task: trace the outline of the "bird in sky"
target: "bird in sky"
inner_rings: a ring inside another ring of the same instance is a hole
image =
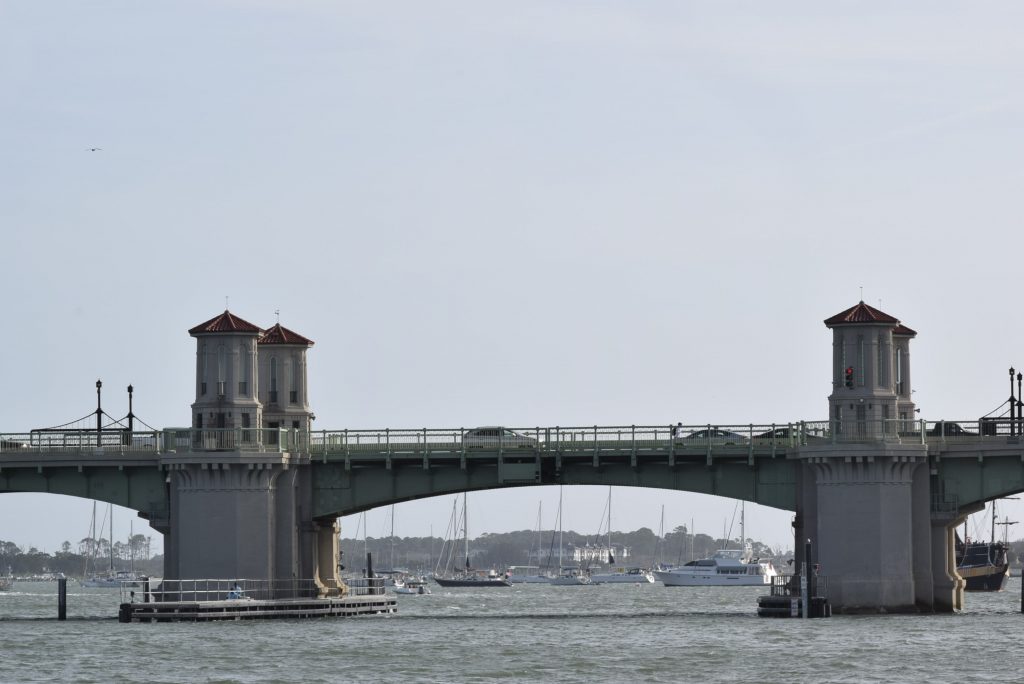
[[[93,152],[102,150],[102,148],[94,147],[92,148],[88,148],[88,151]]]

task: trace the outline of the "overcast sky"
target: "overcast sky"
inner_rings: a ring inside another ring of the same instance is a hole
[[[0,433],[60,424],[93,411],[98,377],[111,414],[127,413],[124,386],[135,385],[135,413],[155,427],[187,425],[193,396],[195,342],[186,331],[226,308],[257,325],[281,324],[316,341],[309,355],[311,403],[320,429],[350,428],[784,422],[827,418],[831,336],[821,321],[864,298],[920,333],[911,346],[915,397],[925,419],[977,419],[1007,398],[1006,368],[1024,363],[1021,206],[1024,94],[1023,5],[1013,2],[507,2],[184,1],[143,3],[11,0],[0,5],[0,213],[5,294]],[[0,496],[0,539],[50,550],[87,534],[92,502],[33,493]],[[697,531],[719,534],[735,502],[670,491],[615,490],[614,529],[657,528],[663,503],[668,528],[694,520]],[[552,527],[556,487],[472,494],[470,533],[534,528],[540,498]],[[451,498],[399,505],[395,533],[405,536],[444,532]],[[602,488],[566,489],[565,528],[596,532],[607,492]],[[748,536],[790,546],[789,513],[747,505]],[[115,538],[127,537],[130,511],[115,514]],[[370,512],[370,535],[384,531],[386,510]],[[1010,501],[1002,510],[1024,521],[1024,505]]]

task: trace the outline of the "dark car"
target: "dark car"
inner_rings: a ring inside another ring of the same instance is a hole
[[[697,444],[726,445],[735,445],[746,444],[748,441],[747,437],[741,434],[717,428],[712,428],[695,431],[691,433],[683,438],[684,441]]]
[[[944,436],[949,437],[972,436],[976,436],[977,433],[966,430],[962,426],[955,422],[940,421],[927,431],[927,436]]]
[[[754,440],[764,442],[788,442],[792,440],[804,443],[824,441],[824,436],[812,434],[808,431],[803,431],[798,427],[787,427],[779,427],[754,435]]]

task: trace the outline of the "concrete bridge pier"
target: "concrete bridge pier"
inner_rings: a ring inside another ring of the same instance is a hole
[[[219,452],[167,454],[162,460],[169,482],[169,515],[166,534],[165,577],[169,579],[193,579],[316,580],[323,595],[344,593],[337,572],[337,526],[333,519],[317,521],[312,518],[312,487],[308,458],[282,453]]]
[[[834,610],[845,613],[910,612],[945,610],[950,599],[936,601],[939,585],[933,570],[931,501],[928,484],[927,451],[924,445],[878,444],[832,444],[801,448],[798,456],[805,464],[799,532],[817,531],[811,537],[822,574],[828,577],[828,593]],[[940,567],[945,575],[945,560]]]

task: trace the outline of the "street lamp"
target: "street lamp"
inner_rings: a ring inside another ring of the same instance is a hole
[[[1010,435],[1015,436],[1015,422],[1016,398],[1014,395],[1014,390],[1013,383],[1015,370],[1012,366],[1009,368],[1010,390],[1011,392],[1009,401],[1010,403]]]
[[[98,448],[102,446],[102,419],[101,396],[102,381],[98,379],[96,382],[97,400],[96,418],[97,434],[97,446]]]

